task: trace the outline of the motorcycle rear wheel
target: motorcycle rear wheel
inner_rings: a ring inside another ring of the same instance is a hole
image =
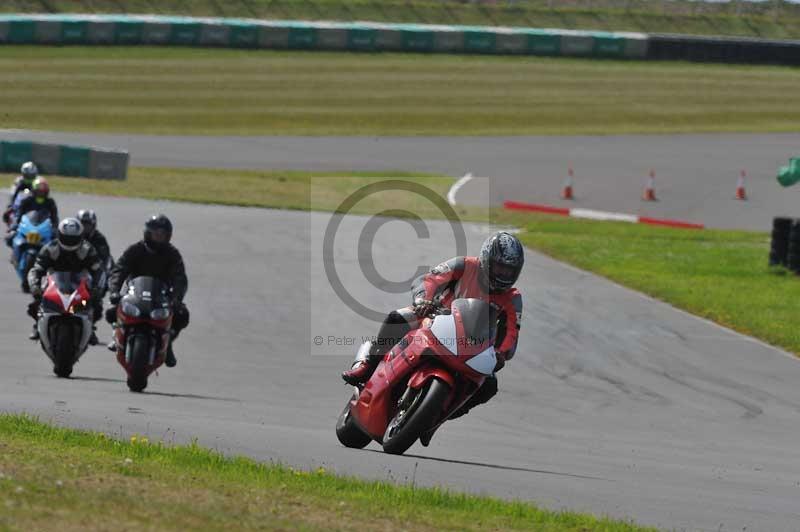
[[[371,442],[372,438],[361,430],[354,422],[351,415],[351,403],[349,400],[337,421],[336,428],[336,435],[340,442],[346,447],[359,449],[363,448]]]
[[[75,340],[73,336],[74,328],[65,323],[59,323],[54,326],[53,337],[51,343],[55,360],[54,369],[54,373],[60,378],[67,378],[71,376],[75,359]]]
[[[141,336],[134,336],[131,341],[131,374],[127,380],[127,384],[131,392],[141,393],[148,385],[147,367],[149,360],[149,343],[145,337]]]
[[[422,433],[430,429],[439,418],[442,412],[444,404],[450,392],[450,387],[442,381],[433,377],[427,384],[417,391],[415,396],[411,398],[409,406],[398,412],[388,425],[382,441],[384,452],[391,454],[402,454],[415,443]]]

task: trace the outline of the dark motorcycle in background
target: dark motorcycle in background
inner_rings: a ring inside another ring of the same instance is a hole
[[[148,377],[164,363],[170,340],[171,328],[173,315],[171,307],[170,288],[156,278],[143,276],[130,279],[127,283],[127,289],[122,291],[124,295],[117,306],[117,317],[114,335],[118,362],[127,372],[127,385],[132,392],[141,392],[147,387]]]
[[[491,305],[479,299],[456,299],[449,309],[438,309],[423,320],[419,328],[410,332],[388,352],[366,384],[356,389],[338,419],[336,433],[340,442],[347,447],[362,448],[374,440],[382,444],[384,451],[391,454],[402,454],[426,432],[435,430],[443,423],[478,390],[486,378],[494,373],[497,362],[494,344],[496,335],[497,316]],[[367,342],[359,350],[356,360],[367,355],[370,346]]]
[[[47,275],[38,312],[37,326],[42,348],[54,365],[54,372],[58,377],[67,378],[72,374],[73,368],[87,348],[92,329],[92,319],[90,277],[87,273],[62,272],[52,272]]]

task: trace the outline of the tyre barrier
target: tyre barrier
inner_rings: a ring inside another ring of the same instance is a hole
[[[670,34],[657,34],[506,27],[379,23],[371,22],[291,21],[225,18],[204,18],[146,15],[0,14],[0,44],[97,45],[164,45],[280,49],[304,49],[377,52],[384,51],[435,53],[472,53],[561,56],[778,64],[800,64],[800,41],[785,41],[738,37],[716,37]]]
[[[773,227],[771,235],[771,241],[769,257],[769,266],[781,266],[788,267],[788,262],[789,240],[793,219],[786,217],[775,217],[773,220]]]
[[[563,30],[514,27],[455,26],[442,25],[287,21],[246,19],[178,17],[145,15],[0,15],[0,43],[11,44],[84,45],[164,45],[242,48],[420,52],[425,53],[472,53],[625,58],[645,58],[648,50],[648,36],[640,33]]]
[[[792,219],[789,235],[786,263],[787,268],[796,273],[800,273],[800,219]]]
[[[679,60],[709,62],[800,65],[800,41],[784,41],[747,38],[693,36],[665,34],[649,34],[649,40],[647,58],[657,60]]]
[[[0,141],[0,172],[18,172],[24,162],[33,161],[43,175],[57,175],[98,179],[111,179],[122,180],[126,179],[129,160],[129,153],[122,150],[99,148],[37,143],[25,141]]]

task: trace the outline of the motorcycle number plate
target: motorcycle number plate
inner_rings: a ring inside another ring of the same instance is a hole
[[[26,239],[29,244],[36,244],[40,243],[41,239],[41,235],[37,232],[30,232],[26,234]]]

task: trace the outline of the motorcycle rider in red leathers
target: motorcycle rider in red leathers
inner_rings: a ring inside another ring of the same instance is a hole
[[[497,360],[496,373],[514,356],[517,347],[522,308],[522,296],[514,286],[524,265],[524,253],[522,245],[514,235],[501,231],[491,236],[483,243],[479,257],[456,257],[440,264],[417,280],[413,289],[413,306],[393,311],[387,317],[382,325],[377,338],[373,341],[366,359],[357,361],[353,367],[342,374],[343,379],[352,386],[367,382],[377,366],[386,353],[409,332],[420,326],[421,319],[437,306],[448,308],[454,299],[465,298],[479,298],[492,305],[498,312],[497,339],[495,345]],[[497,392],[497,379],[494,375],[485,380],[483,385],[470,399],[448,419],[453,419],[464,415],[473,407],[489,401]],[[432,432],[421,437],[421,442],[425,447],[429,444]]]

